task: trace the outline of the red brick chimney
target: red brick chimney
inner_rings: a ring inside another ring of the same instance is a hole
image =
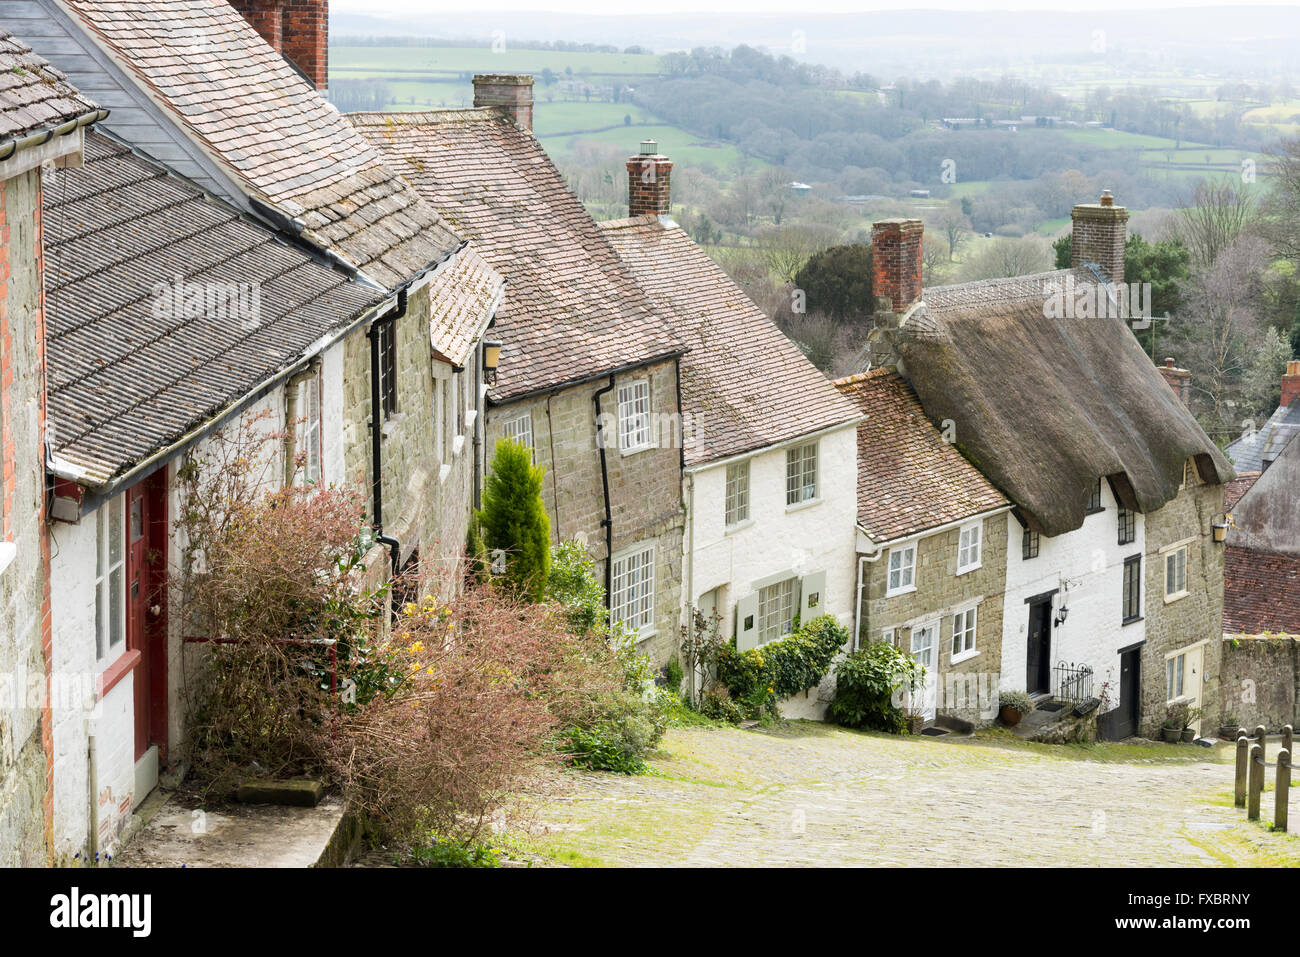
[[[515,124],[523,129],[531,131],[533,124],[533,76],[525,74],[477,74],[473,78],[475,108],[498,107],[504,109]]]
[[[318,90],[326,91],[328,83],[328,0],[231,0],[232,5],[272,47],[301,71]]]
[[[922,250],[923,222],[913,219],[893,218],[874,222],[872,228],[873,293],[877,311],[901,314],[922,296]]]
[[[1176,367],[1175,359],[1171,357],[1166,357],[1164,366],[1158,367],[1159,371],[1172,390],[1185,405],[1189,404],[1191,375],[1190,370]]]
[[[1103,190],[1098,204],[1081,204],[1074,206],[1071,214],[1072,226],[1071,267],[1078,267],[1089,263],[1099,266],[1110,282],[1118,285],[1124,283],[1124,256],[1127,233],[1128,210],[1116,205],[1109,190]]]
[[[671,209],[671,193],[670,186],[673,163],[668,157],[658,152],[656,140],[644,140],[640,145],[639,153],[628,158],[626,165],[629,176],[629,216],[636,217],[649,214],[668,214]]]
[[[1288,361],[1286,371],[1281,380],[1281,400],[1279,404],[1283,407],[1287,407],[1300,396],[1300,360]]]

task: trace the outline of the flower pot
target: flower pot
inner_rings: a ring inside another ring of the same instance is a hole
[[[1182,729],[1165,727],[1161,729],[1162,738],[1165,742],[1172,743],[1179,743],[1182,739]]]
[[[1009,706],[1005,706],[1000,709],[1000,719],[1008,726],[1014,726],[1020,722],[1023,717],[1023,713],[1016,709]]]
[[[1195,730],[1191,727],[1183,729],[1181,736],[1182,743],[1191,743],[1195,740],[1196,734]]]
[[[1238,725],[1222,725],[1218,730],[1218,737],[1223,740],[1230,741],[1235,741],[1237,737]]]
[[[910,735],[918,735],[924,724],[924,717],[921,715],[909,715],[907,718],[907,730]]]

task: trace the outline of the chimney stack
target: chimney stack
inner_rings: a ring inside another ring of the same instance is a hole
[[[893,218],[872,223],[873,296],[876,302],[876,311],[901,314],[922,297],[922,250],[923,222],[915,219]]]
[[[1281,380],[1281,407],[1287,407],[1300,396],[1300,360],[1292,360],[1287,363],[1286,371]]]
[[[1176,367],[1175,358],[1167,357],[1163,366],[1157,368],[1172,390],[1186,407],[1189,403],[1191,374],[1190,370]]]
[[[673,161],[659,152],[659,144],[652,140],[641,140],[641,152],[627,158],[627,212],[629,216],[666,216],[672,209],[672,183]]]
[[[231,0],[233,6],[273,48],[304,74],[317,89],[323,92],[328,88],[328,0]]]
[[[473,76],[474,96],[474,108],[495,107],[502,108],[516,125],[525,130],[531,131],[533,126],[533,93],[534,77],[526,74],[477,74]]]
[[[1110,190],[1103,190],[1098,204],[1081,204],[1074,206],[1071,214],[1072,226],[1071,267],[1093,264],[1101,268],[1109,281],[1117,285],[1124,283],[1124,257],[1127,234],[1128,210],[1121,206],[1115,206]]]

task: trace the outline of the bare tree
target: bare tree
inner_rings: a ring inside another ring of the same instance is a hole
[[[833,244],[837,237],[835,231],[812,224],[765,228],[758,239],[770,273],[782,283],[792,283],[799,271],[812,256]]]
[[[1180,219],[1179,234],[1191,254],[1193,264],[1204,268],[1212,265],[1220,254],[1240,237],[1252,223],[1255,217],[1257,204],[1253,193],[1248,186],[1235,184],[1227,180],[1214,182],[1202,180],[1197,184],[1190,203],[1180,203],[1179,211]]]
[[[1042,236],[1027,236],[1013,239],[996,239],[982,246],[960,266],[959,275],[962,281],[1011,277],[1044,271],[1051,268],[1052,258],[1051,247]]]
[[[948,247],[948,261],[951,263],[958,250],[966,242],[969,237],[971,227],[969,219],[956,208],[948,208],[936,219],[936,224],[945,237]]]
[[[929,286],[938,284],[944,280],[947,266],[951,261],[951,254],[950,247],[944,239],[926,232],[923,236],[922,258],[923,284]]]

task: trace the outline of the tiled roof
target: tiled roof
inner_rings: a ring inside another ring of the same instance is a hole
[[[600,223],[625,264],[690,350],[681,363],[682,409],[693,416],[694,441],[685,448],[687,465],[698,464],[791,439],[858,418],[860,414],[679,226],[664,217],[644,216]]]
[[[62,72],[34,53],[26,43],[0,28],[0,141],[56,126],[99,109],[75,89]]]
[[[1225,509],[1230,510],[1254,484],[1262,473],[1258,471],[1238,473],[1237,477],[1226,484],[1224,489],[1225,499]]]
[[[1223,630],[1228,633],[1255,634],[1266,632],[1300,634],[1300,558],[1230,545],[1225,548]]]
[[[478,334],[502,296],[505,284],[500,274],[491,269],[472,247],[467,245],[452,264],[444,269],[430,282],[430,298],[432,310],[430,334],[433,350],[447,362],[464,367],[477,345]]]
[[[133,75],[253,197],[304,224],[304,238],[337,254],[389,290],[416,275],[458,244],[458,238],[403,180],[382,164],[375,152],[327,102],[224,0],[63,0],[99,42],[129,74]]]
[[[384,156],[509,283],[493,332],[504,343],[498,381],[490,395],[498,402],[682,352],[683,346],[662,319],[535,138],[492,108],[410,113],[356,113],[347,117]]]
[[[1066,282],[1096,284],[1099,275],[1086,268],[928,288],[902,321],[896,337],[905,372],[932,421],[953,420],[958,448],[1017,505],[1028,526],[1052,536],[1081,527],[1096,479],[1109,476],[1127,506],[1149,514],[1177,496],[1187,459],[1194,459],[1203,481],[1220,485],[1235,475],[1230,464],[1167,384],[1121,317],[1057,317],[1048,297],[1064,296]]]
[[[1239,471],[1260,471],[1275,459],[1295,435],[1300,434],[1300,398],[1296,398],[1287,406],[1280,406],[1258,431],[1235,440],[1226,447],[1225,452]]]
[[[1010,503],[951,443],[945,441],[938,428],[928,419],[914,391],[902,377],[891,369],[881,369],[835,381],[835,387],[868,417],[857,428],[858,462],[858,521],[875,543],[887,542],[1004,506]]]
[[[49,405],[55,458],[61,466],[80,472],[86,485],[102,485],[148,455],[176,441],[266,379],[298,360],[308,348],[376,303],[382,296],[317,263],[190,184],[98,133],[87,135],[84,168],[62,171],[45,189],[46,214]],[[163,294],[179,277],[191,283],[248,284],[234,302],[242,308],[179,310]]]

